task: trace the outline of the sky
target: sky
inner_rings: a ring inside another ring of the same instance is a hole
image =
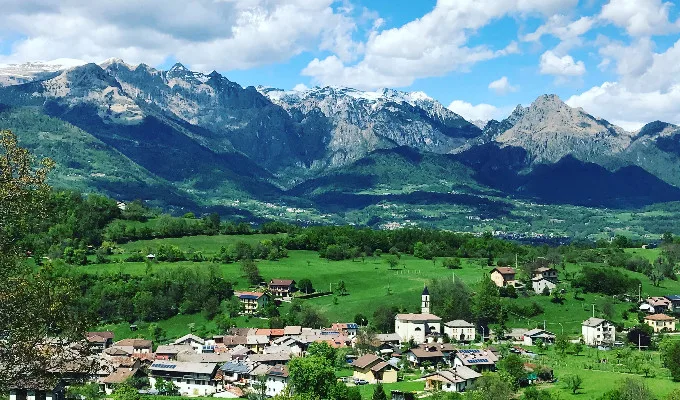
[[[133,64],[142,62],[158,68],[168,68],[177,61],[192,69],[207,72],[215,70],[243,86],[262,85],[288,89],[330,85],[372,90],[388,87],[408,91],[423,91],[469,120],[503,119],[519,104],[527,105],[543,93],[555,93],[572,107],[582,107],[588,112],[632,131],[655,119],[680,124],[680,4],[658,0],[219,0],[0,0],[0,64],[69,59],[96,63],[115,56]]]

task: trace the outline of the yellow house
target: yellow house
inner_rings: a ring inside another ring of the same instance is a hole
[[[383,383],[393,383],[397,382],[397,369],[377,356],[372,354],[368,354],[359,358],[352,363],[354,369],[353,376],[354,379],[360,379],[368,381],[370,383],[376,383],[379,381]]]
[[[516,280],[515,278],[516,272],[513,268],[509,267],[496,267],[491,271],[490,278],[498,287],[515,286]]]
[[[665,331],[675,331],[675,318],[672,317],[665,314],[654,314],[648,316],[644,318],[645,323],[653,328],[654,333]]]
[[[242,304],[243,308],[245,314],[255,314],[265,306],[269,301],[269,295],[265,293],[257,292],[235,292],[234,294],[238,297],[241,304]]]

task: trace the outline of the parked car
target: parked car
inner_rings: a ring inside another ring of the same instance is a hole
[[[368,384],[368,381],[367,381],[363,379],[354,379],[354,384],[357,385],[363,385]]]

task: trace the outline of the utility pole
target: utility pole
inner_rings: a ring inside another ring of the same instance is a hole
[[[546,320],[544,320],[543,323],[543,330],[546,330]]]
[[[516,268],[514,269],[518,270],[518,255],[516,252]]]
[[[595,304],[592,304],[592,316],[594,319],[595,315]]]
[[[639,302],[641,302],[641,284],[639,284]]]

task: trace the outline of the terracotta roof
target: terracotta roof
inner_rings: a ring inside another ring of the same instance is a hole
[[[99,332],[87,332],[86,335],[86,339],[91,342],[104,342],[110,339],[112,340],[114,337],[114,333],[110,331],[101,331]]]
[[[384,361],[382,361],[376,364],[371,367],[371,370],[375,372],[381,371],[386,368],[393,368],[392,365]]]
[[[491,272],[497,271],[501,274],[503,275],[516,274],[516,270],[515,272],[514,268],[508,267],[495,267]]]
[[[374,364],[378,363],[382,361],[383,360],[373,354],[366,354],[357,359],[352,362],[352,365],[358,368],[365,368]]]
[[[652,314],[654,315],[647,316],[643,319],[647,320],[664,321],[672,321],[676,319],[672,317],[665,314]]]
[[[278,286],[289,286],[295,282],[294,280],[278,279],[272,279],[269,283],[269,285]]]
[[[128,379],[136,374],[139,369],[132,368],[134,369],[122,368],[115,371],[106,377],[102,378],[100,381],[101,383],[116,384],[125,382]]]
[[[301,335],[302,331],[302,327],[300,326],[287,326],[285,327],[284,328],[284,335]]]
[[[262,329],[257,329],[256,334],[255,332],[256,335],[275,336],[284,336],[284,329],[268,329],[264,328]]]
[[[115,346],[123,347],[126,346],[130,346],[134,348],[152,348],[153,344],[153,342],[149,340],[141,339],[125,339],[115,343]]]
[[[653,306],[657,306],[659,305],[663,306],[667,306],[671,304],[670,300],[664,297],[651,297],[647,299],[647,303]]]
[[[224,336],[222,337],[223,343],[225,346],[230,346],[245,345],[247,342],[247,338],[246,336],[234,335],[227,335],[229,336]]]

